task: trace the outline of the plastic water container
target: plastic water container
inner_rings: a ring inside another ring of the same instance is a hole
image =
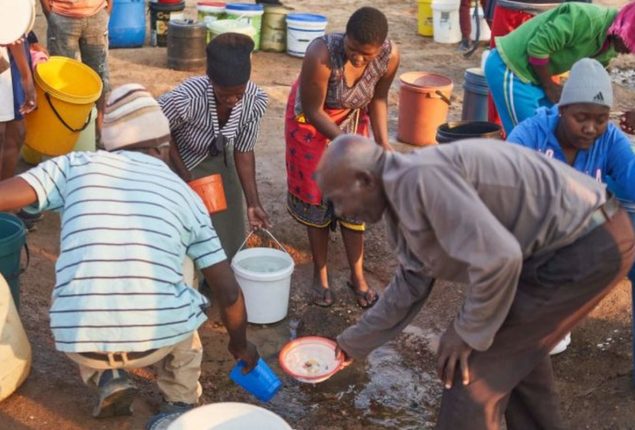
[[[267,402],[273,398],[282,386],[281,381],[265,362],[262,358],[259,358],[257,364],[248,374],[242,373],[245,366],[245,361],[239,360],[230,373],[230,378],[237,384],[253,395],[259,400],[263,402]]]
[[[184,19],[183,11],[185,7],[185,1],[164,3],[162,2],[157,3],[149,2],[150,16],[151,42],[151,46],[156,46],[163,47],[167,46],[169,22],[173,20],[180,20]]]
[[[477,121],[488,121],[488,96],[489,88],[482,69],[478,68],[470,68],[465,71],[463,89],[464,87],[464,93],[462,109],[462,120]]]
[[[188,184],[202,200],[210,214],[221,212],[227,209],[226,199],[223,185],[222,176],[219,174],[215,174],[204,177],[188,182]]]
[[[430,37],[428,36],[433,36],[433,13],[431,5],[433,0],[418,0],[418,33],[423,36]]]
[[[208,37],[210,41],[217,36],[224,33],[237,33],[246,35],[254,39],[255,35],[255,30],[250,24],[237,20],[223,19],[215,21],[208,25]]]
[[[245,403],[229,402],[224,403],[217,403],[205,405],[194,409],[182,415],[169,425],[167,430],[276,430],[292,430],[291,426],[280,417],[272,412],[261,407]]]
[[[4,277],[2,282],[6,279],[15,303],[16,307],[19,307],[20,289],[20,275],[22,271],[20,267],[22,247],[25,247],[26,237],[26,230],[22,221],[16,216],[10,213],[0,213],[0,274]]]
[[[433,0],[432,4],[433,14],[433,38],[435,42],[450,44],[461,42],[461,34],[459,18],[459,14],[460,0]]]
[[[328,21],[326,17],[321,15],[301,13],[289,13],[286,18],[287,28],[287,53],[292,56],[303,58],[310,43],[315,39],[324,35],[327,27]]]
[[[109,47],[114,48],[130,48],[143,46],[145,39],[146,24],[145,19],[145,4],[144,0],[114,0],[113,6],[109,21]]]
[[[482,8],[479,5],[478,10],[479,32],[479,41],[489,41],[491,37],[491,31],[489,25],[488,25]],[[474,8],[470,8],[471,25],[471,29],[470,40],[476,40],[476,32],[477,20],[474,16]]]
[[[18,314],[8,286],[3,277],[0,274],[0,388],[0,401],[6,398],[14,392],[24,381],[27,377],[30,371],[32,358],[31,347]]]
[[[281,250],[261,247],[256,247],[248,249],[242,249],[247,240],[253,233],[252,231],[231,261],[231,266],[244,296],[248,322],[258,324],[270,324],[283,319],[287,316],[290,291],[291,276],[294,269],[294,261],[279,243],[267,230],[263,230],[277,243]]]
[[[254,31],[254,36],[255,50],[260,50],[260,39],[262,23],[262,16],[264,13],[264,7],[262,4],[242,3],[230,3],[226,5],[225,13],[226,12],[227,19],[235,19],[247,23],[253,27]]]
[[[225,10],[226,4],[223,2],[217,2],[203,1],[197,3],[197,18],[199,22],[207,26],[215,21],[225,18]],[[208,30],[208,32],[206,41],[208,44],[211,40],[211,36]]]

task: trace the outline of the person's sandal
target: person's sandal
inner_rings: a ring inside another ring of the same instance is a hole
[[[103,418],[117,416],[133,415],[132,404],[136,395],[138,390],[126,372],[122,370],[106,370],[101,374],[98,385],[99,393],[98,401],[93,410],[93,417],[98,418]]]
[[[333,294],[329,288],[324,288],[320,287],[319,289],[313,289],[313,293],[315,297],[312,301],[312,303],[318,306],[323,307],[330,307],[334,303],[334,299]]]
[[[352,282],[348,281],[347,286],[353,291],[356,300],[359,307],[363,309],[367,309],[373,306],[377,301],[379,297],[374,289],[370,288],[364,292],[359,290]]]

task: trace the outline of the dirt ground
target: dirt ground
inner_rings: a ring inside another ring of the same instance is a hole
[[[302,385],[283,376],[285,387],[268,407],[282,416],[296,429],[379,429],[398,428],[419,429],[432,427],[442,388],[434,377],[434,360],[429,343],[434,334],[441,333],[461,302],[462,286],[440,283],[422,312],[398,339],[325,383],[316,386]],[[82,384],[75,366],[55,349],[49,327],[48,307],[54,280],[54,264],[59,251],[59,218],[48,213],[36,231],[28,236],[32,257],[31,266],[22,278],[21,315],[33,348],[33,367],[29,379],[14,395],[0,404],[0,430],[47,429],[69,430],[84,429],[141,429],[148,417],[154,413],[160,401],[151,370],[134,371],[134,376],[141,389],[133,417],[96,421],[90,415],[94,393]],[[306,297],[311,276],[310,257],[304,229],[290,218],[285,209],[283,111],[290,87],[299,71],[301,60],[281,54],[255,53],[252,79],[269,93],[270,102],[257,147],[258,183],[262,200],[274,223],[273,232],[293,254],[297,265],[293,279],[289,319],[269,327],[249,326],[250,336],[257,344],[262,355],[278,373],[277,352],[290,335],[291,328],[299,324],[297,333],[334,336],[361,315],[345,285],[348,274],[340,238],[333,235],[330,258],[331,285],[336,296],[336,304],[328,310],[307,305]],[[631,385],[630,284],[624,281],[573,333],[573,341],[567,352],[553,359],[564,414],[571,429],[635,429],[635,410]],[[450,119],[460,119],[464,69],[479,65],[480,53],[467,60],[457,53],[455,46],[437,44],[416,34],[416,4],[400,0],[369,0],[363,3],[382,8],[390,22],[390,37],[399,45],[402,55],[400,72],[423,70],[445,74],[455,82]],[[157,96],[193,74],[167,70],[166,49],[145,47],[140,49],[110,51],[110,67],[113,85],[136,81],[144,84]],[[200,330],[206,348],[201,381],[204,389],[203,402],[240,401],[258,404],[227,378],[234,361],[226,350],[226,337],[217,317],[213,316]],[[395,264],[382,225],[370,227],[367,236],[366,267],[370,282],[380,289],[390,280]],[[329,17],[329,30],[342,30],[350,13],[362,4],[354,0],[289,0],[288,4],[299,10],[323,13]],[[390,95],[390,132],[396,135],[398,86],[395,82]],[[617,88],[618,110],[633,106],[634,89]],[[623,69],[633,69],[633,58],[619,58],[613,66]],[[45,40],[45,19],[39,14],[36,29],[41,39]],[[194,16],[194,0],[188,0],[187,14]],[[399,150],[412,149],[406,145],[395,144]]]

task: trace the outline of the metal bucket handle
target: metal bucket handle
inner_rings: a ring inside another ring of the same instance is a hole
[[[243,249],[247,242],[250,237],[258,231],[263,231],[277,244],[281,251],[282,251],[288,255],[293,259],[292,257],[286,250],[279,241],[275,238],[271,232],[264,228],[260,228],[258,229],[252,230],[247,236],[239,248],[237,252],[241,251]]]

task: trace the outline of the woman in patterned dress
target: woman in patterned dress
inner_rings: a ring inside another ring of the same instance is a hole
[[[389,89],[399,65],[399,56],[396,46],[387,38],[388,26],[386,17],[377,9],[364,7],[355,12],[348,21],[345,33],[331,33],[314,40],[308,47],[299,78],[292,88],[288,101],[285,120],[286,160],[288,187],[287,205],[290,213],[297,221],[306,226],[314,263],[313,283],[314,303],[321,306],[330,306],[333,302],[333,296],[329,286],[326,262],[330,227],[334,231],[339,222],[351,274],[348,284],[355,294],[357,302],[363,309],[372,306],[377,300],[377,293],[368,286],[363,271],[363,237],[364,225],[354,220],[336,217],[329,202],[324,201],[313,176],[319,160],[329,141],[344,133],[357,133],[368,137],[370,125],[376,143],[387,150],[392,150],[388,141],[387,118],[387,101]]]

